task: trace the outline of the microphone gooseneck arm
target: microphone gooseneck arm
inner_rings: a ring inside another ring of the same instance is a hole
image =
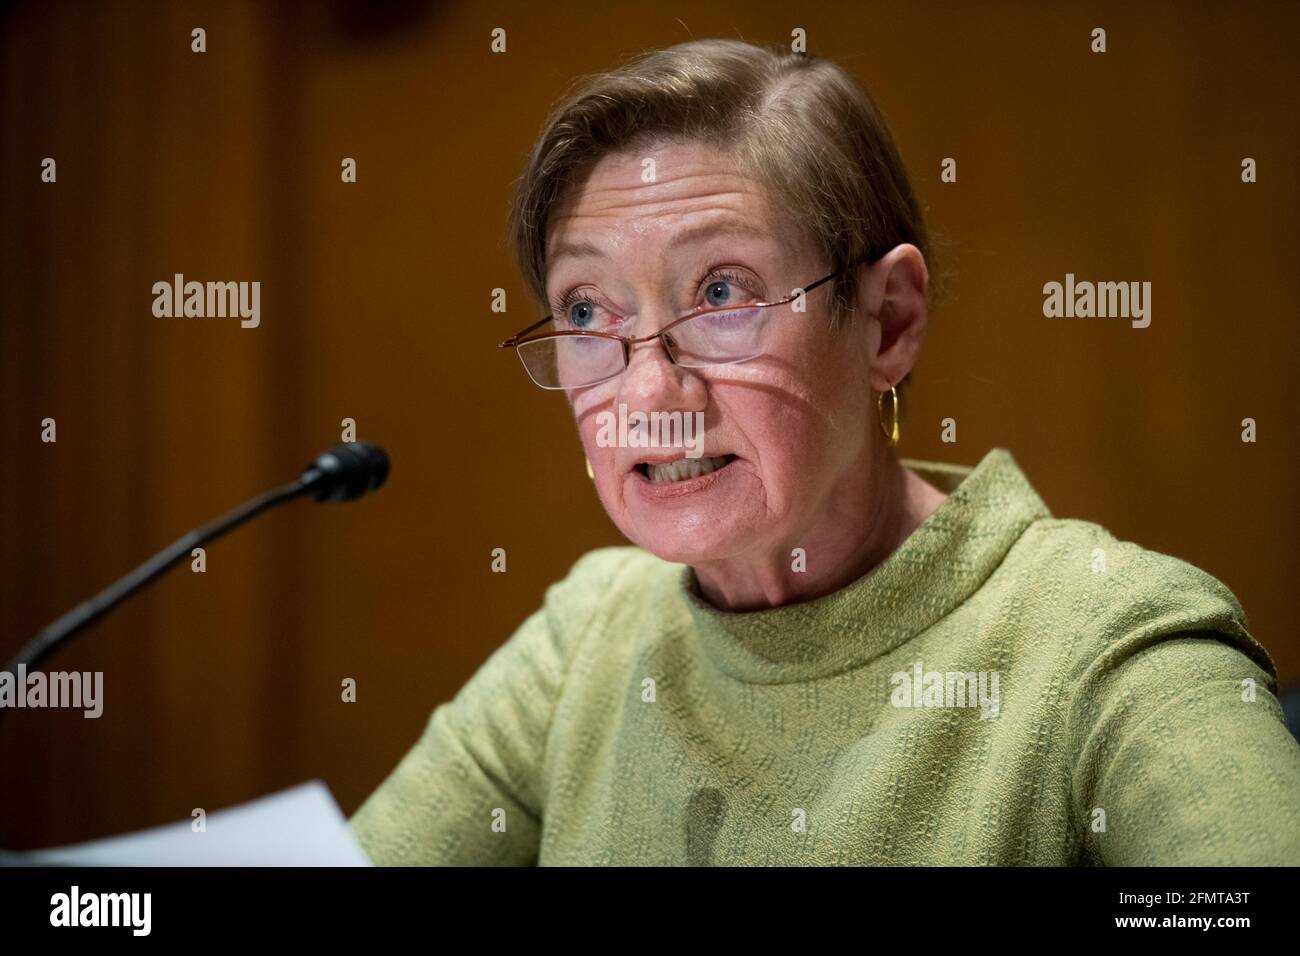
[[[106,588],[53,622],[28,642],[4,668],[17,679],[20,665],[29,671],[57,648],[133,594],[145,587],[171,567],[188,557],[194,549],[214,540],[267,510],[301,496],[310,495],[321,501],[350,501],[381,486],[387,478],[389,467],[388,457],[382,448],[362,441],[335,446],[323,453],[306,469],[298,480],[271,490],[251,499],[211,522],[188,533]],[[0,706],[0,718],[9,709]]]
[[[188,533],[94,596],[80,604],[47,626],[26,644],[4,669],[16,675],[19,664],[31,670],[58,646],[95,621],[121,602],[153,581],[169,568],[189,556],[193,550],[217,538],[266,510],[306,493],[310,487],[304,481],[299,480],[257,496],[209,523]]]

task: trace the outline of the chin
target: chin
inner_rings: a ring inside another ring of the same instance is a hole
[[[694,513],[671,517],[655,514],[641,516],[629,515],[621,530],[635,544],[665,561],[693,565],[702,564],[727,558],[744,552],[762,537],[746,520],[735,521],[735,516],[710,515]]]

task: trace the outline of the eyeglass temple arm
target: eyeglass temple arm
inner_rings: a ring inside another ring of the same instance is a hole
[[[845,270],[841,269],[827,275],[804,288],[805,293],[814,289],[823,284],[831,279],[836,277],[842,273]],[[797,296],[793,296],[790,298],[794,298]]]

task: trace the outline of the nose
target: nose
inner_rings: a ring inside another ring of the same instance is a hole
[[[627,368],[621,377],[620,388],[620,399],[629,409],[647,412],[660,411],[701,411],[707,401],[705,383],[695,370],[676,365],[667,353],[667,343],[660,337],[633,345]]]

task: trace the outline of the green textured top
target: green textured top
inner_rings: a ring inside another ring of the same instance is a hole
[[[587,553],[451,701],[435,708],[419,741],[349,821],[366,852],[379,864],[1119,864],[1300,864],[1300,748],[1283,723],[1273,662],[1247,631],[1243,610],[1225,585],[1185,562],[1117,540],[1093,523],[1054,519],[1006,451],[993,449],[975,469],[911,461],[905,463],[951,496],[886,560],[860,580],[819,599],[751,613],[722,612],[701,601],[692,570],[628,546]]]

